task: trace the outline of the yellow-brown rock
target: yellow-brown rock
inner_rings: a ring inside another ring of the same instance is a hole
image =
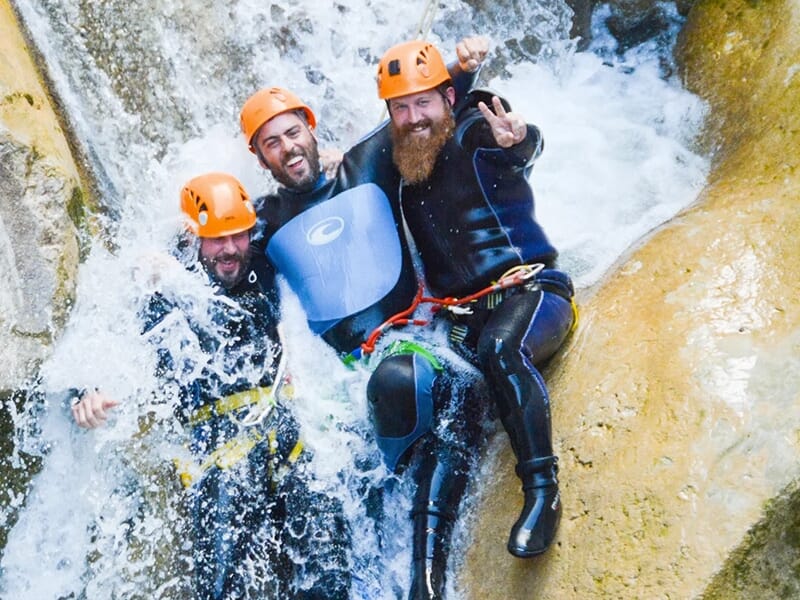
[[[0,291],[0,394],[16,389],[35,372],[37,365],[49,352],[54,338],[63,326],[74,290],[78,259],[77,221],[83,214],[83,192],[78,173],[65,137],[19,28],[9,0],[0,0],[0,271],[4,275]]]
[[[678,52],[689,88],[708,99],[712,111],[706,141],[716,152],[709,184],[697,202],[626,255],[597,288],[583,293],[580,326],[560,357],[546,372],[552,396],[555,448],[560,457],[564,514],[558,538],[548,553],[532,560],[515,559],[505,551],[506,536],[522,505],[519,483],[513,475],[514,459],[504,447],[489,479],[477,482],[484,490],[470,534],[473,540],[460,571],[458,586],[469,599],[708,598],[759,598],[800,597],[796,564],[799,539],[797,479],[800,468],[800,301],[796,288],[800,276],[800,175],[797,170],[800,128],[800,17],[797,3],[699,0],[690,11]]]

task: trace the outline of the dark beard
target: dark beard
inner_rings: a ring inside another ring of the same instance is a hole
[[[437,121],[430,121],[430,136],[422,140],[410,133],[412,126],[397,127],[391,122],[391,132],[393,143],[393,160],[401,175],[407,183],[416,184],[426,181],[431,175],[438,156],[445,143],[452,137],[455,125],[452,113],[448,110],[444,117]]]
[[[227,290],[231,290],[243,281],[243,280],[248,273],[251,261],[252,249],[252,245],[246,252],[237,252],[230,254],[221,255],[213,259],[200,256],[200,260],[203,265],[212,278],[222,285]],[[240,268],[234,276],[219,273],[216,267],[217,260],[224,260],[234,256],[240,264]]]
[[[312,190],[315,186],[319,178],[320,172],[320,161],[316,139],[312,139],[312,146],[299,148],[293,152],[281,157],[282,163],[281,168],[271,172],[277,181],[285,187],[299,193],[304,193]],[[302,155],[306,160],[309,166],[309,172],[301,179],[294,179],[285,169],[282,164],[296,155]]]

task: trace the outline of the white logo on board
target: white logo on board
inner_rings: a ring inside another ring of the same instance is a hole
[[[306,238],[309,244],[317,246],[328,244],[338,238],[344,230],[344,220],[340,217],[334,216],[324,219],[311,227],[306,236]]]

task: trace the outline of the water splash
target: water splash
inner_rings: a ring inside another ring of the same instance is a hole
[[[1,511],[4,524],[20,511],[3,554],[0,588],[4,596],[19,598],[183,597],[188,587],[185,517],[169,462],[178,451],[167,405],[160,402],[152,349],[140,337],[136,309],[156,285],[171,285],[180,293],[202,297],[179,267],[156,259],[168,250],[179,226],[177,192],[186,178],[211,169],[234,173],[254,196],[274,186],[247,150],[238,130],[238,109],[248,94],[265,85],[289,86],[317,112],[321,143],[346,148],[380,120],[383,107],[376,97],[373,78],[376,61],[386,48],[416,33],[426,1],[340,0],[336,3],[224,1],[209,7],[186,1],[150,2],[39,0],[18,7],[46,59],[75,130],[108,180],[108,202],[116,215],[113,255],[98,242],[80,272],[77,301],[68,327],[40,376],[46,399],[37,409],[14,415],[19,441],[14,451],[39,457],[44,462],[29,491],[9,499]],[[429,36],[451,60],[456,39],[474,32],[490,35],[495,55],[483,71],[484,82],[506,95],[513,107],[542,128],[547,146],[532,175],[539,219],[561,251],[562,266],[573,273],[579,286],[590,286],[632,242],[691,202],[704,183],[708,160],[692,151],[692,138],[702,122],[704,105],[663,73],[665,43],[617,54],[612,40],[600,31],[590,52],[577,52],[568,37],[570,10],[562,2],[510,3],[490,7],[450,0],[441,3]],[[284,322],[290,370],[298,397],[295,407],[315,455],[315,472],[342,498],[356,533],[354,556],[360,577],[358,594],[366,598],[392,598],[406,586],[410,538],[408,481],[399,480],[386,502],[383,548],[369,524],[367,492],[387,476],[382,467],[369,467],[376,450],[364,439],[366,369],[347,370],[324,344],[308,331],[295,297],[285,288]],[[76,431],[55,393],[72,386],[98,386],[124,401],[107,428],[91,432]]]

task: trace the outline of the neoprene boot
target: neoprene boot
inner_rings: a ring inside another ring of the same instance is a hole
[[[411,582],[408,600],[443,600],[446,580],[447,549],[452,528],[452,523],[444,517],[428,513],[414,515],[413,525],[414,529],[414,540],[412,560]]]
[[[524,505],[520,516],[512,527],[507,546],[509,552],[517,557],[526,558],[538,555],[546,551],[554,539],[562,514],[557,477],[557,457],[552,456],[544,458],[533,459],[517,464],[516,473],[521,480],[524,497]]]
[[[450,546],[451,536],[459,505],[466,486],[468,474],[468,459],[462,452],[439,440],[428,438],[424,447],[415,457],[416,467],[414,475],[417,486],[412,512],[413,526],[411,583],[408,600],[439,600],[445,597],[446,570]]]

